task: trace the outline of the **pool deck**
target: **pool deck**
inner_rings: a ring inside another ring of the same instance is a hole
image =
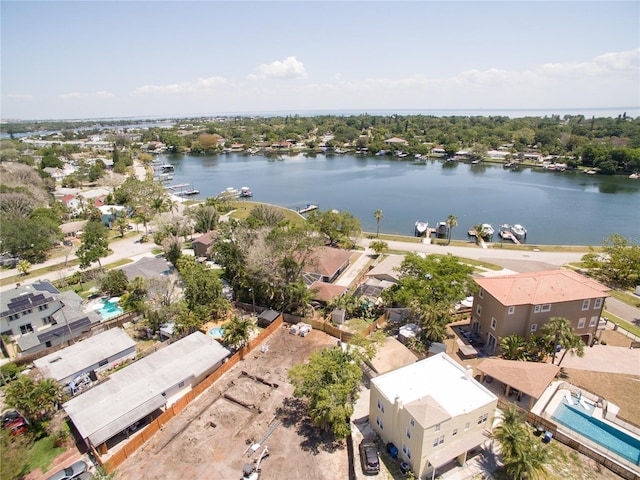
[[[598,452],[637,472],[638,466],[589,439],[560,423],[552,417],[557,408],[568,397],[577,403],[579,398],[588,405],[592,417],[609,425],[614,428],[640,440],[640,429],[627,424],[630,428],[625,428],[614,420],[618,410],[617,406],[609,403],[605,412],[596,396],[564,381],[556,381],[549,386],[530,411],[554,423],[559,431]]]

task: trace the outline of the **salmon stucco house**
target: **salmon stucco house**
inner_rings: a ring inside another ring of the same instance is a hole
[[[472,368],[466,369],[444,353],[436,355],[373,378],[371,382],[369,412],[369,422],[385,444],[392,443],[398,450],[399,457],[410,464],[413,472],[420,478],[434,478],[438,470],[454,460],[463,465],[469,452],[479,447],[488,440],[497,406],[497,397],[473,378]]]
[[[488,354],[497,353],[502,338],[515,334],[527,339],[532,335],[539,334],[541,327],[553,317],[564,317],[571,323],[575,334],[579,335],[587,345],[591,345],[594,340],[609,288],[589,278],[570,270],[550,270],[545,271],[490,277],[479,277],[474,279],[480,288],[475,295],[472,310],[471,327],[474,332],[478,333],[485,343],[485,349]]]

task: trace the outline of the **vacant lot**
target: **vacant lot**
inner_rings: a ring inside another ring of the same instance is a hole
[[[284,328],[275,332],[262,346],[268,346],[268,351],[263,352],[260,347],[244,360],[238,363],[213,386],[170,422],[130,458],[117,468],[115,479],[201,479],[208,478],[241,479],[244,463],[254,463],[266,445],[270,454],[261,464],[261,480],[292,478],[334,479],[348,477],[348,460],[345,442],[338,443],[312,426],[300,401],[292,397],[293,387],[287,382],[287,371],[293,364],[306,360],[311,353],[323,347],[335,345],[336,340],[319,331],[313,331],[305,338],[289,334]],[[247,453],[251,445],[260,441],[270,430],[274,431],[250,457]]]

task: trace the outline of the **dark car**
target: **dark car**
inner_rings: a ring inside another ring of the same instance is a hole
[[[65,480],[78,479],[83,473],[87,471],[87,463],[83,461],[78,461],[70,466],[59,471],[50,476],[47,480]]]
[[[377,451],[375,444],[371,442],[367,442],[363,440],[360,444],[359,448],[360,450],[360,455],[363,473],[369,475],[377,475],[380,470],[380,466],[379,459]]]

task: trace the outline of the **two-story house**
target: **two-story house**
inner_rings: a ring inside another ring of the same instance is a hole
[[[596,281],[570,270],[550,270],[545,271],[490,277],[479,277],[474,279],[480,288],[475,295],[472,310],[471,327],[473,331],[479,334],[484,342],[487,353],[494,353],[498,350],[501,338],[515,334],[527,339],[532,335],[539,334],[541,327],[553,317],[564,317],[570,322],[576,334],[583,338],[584,342],[589,346],[593,342],[609,289]]]
[[[56,346],[87,333],[93,325],[101,321],[100,315],[94,311],[85,312],[82,307],[82,298],[72,291],[60,293],[49,281],[40,281],[29,285],[17,287],[16,289],[4,292],[0,298],[0,333],[2,337],[2,346],[6,353],[10,354],[12,349],[6,341],[7,338],[16,344],[21,353],[34,353],[49,347]]]
[[[410,464],[414,473],[420,478],[435,476],[438,469],[455,460],[462,464],[466,462],[468,452],[488,441],[488,434],[491,429],[497,406],[497,397],[473,378],[472,369],[466,370],[443,352],[428,358],[371,379],[369,422],[385,443],[392,442],[398,449],[398,455]]]

